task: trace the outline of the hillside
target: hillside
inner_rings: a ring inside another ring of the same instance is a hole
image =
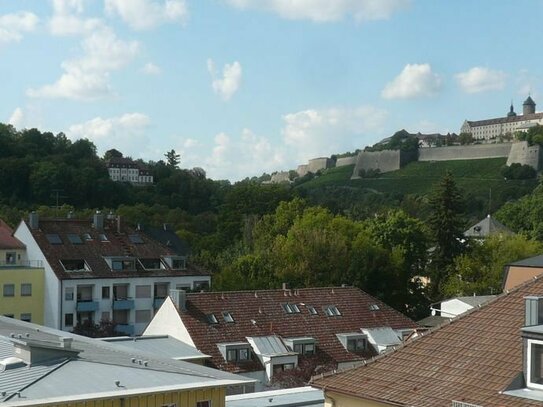
[[[477,200],[480,204],[475,206],[481,211],[481,204],[487,210],[490,190],[492,190],[492,210],[494,211],[508,201],[530,193],[537,184],[537,180],[505,180],[499,172],[506,162],[506,158],[494,158],[490,159],[442,161],[430,162],[412,162],[400,170],[383,174],[376,178],[370,178],[351,180],[353,166],[334,168],[323,171],[322,175],[300,184],[296,188],[311,196],[320,195],[319,191],[350,190],[354,189],[368,193],[376,193],[390,196],[399,197],[409,194],[423,196],[429,194],[434,186],[444,175],[448,170],[452,173],[458,185],[463,191],[466,197]],[[477,212],[472,215],[479,216]]]

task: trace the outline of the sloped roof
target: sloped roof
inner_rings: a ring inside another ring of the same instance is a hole
[[[488,295],[482,296],[466,296],[456,297],[456,299],[474,307],[476,307],[485,303],[495,298],[497,296],[495,295]]]
[[[347,371],[325,377],[314,377],[313,385],[335,392],[357,397],[379,401],[385,404],[424,407],[450,407],[453,399],[488,407],[504,406],[513,407],[542,405],[538,402],[501,394],[523,369],[523,352],[520,331],[524,323],[524,296],[543,294],[543,279],[539,278],[510,292],[443,325],[416,339],[406,343],[395,351],[388,352],[363,366]]]
[[[469,237],[486,237],[497,234],[511,235],[514,233],[507,227],[490,215],[488,215],[484,219],[469,228],[464,232],[464,236]]]
[[[21,249],[25,249],[25,245],[13,236],[13,230],[0,218],[0,250]]]
[[[530,120],[537,120],[543,118],[543,113],[532,113],[534,114],[521,115],[488,119],[476,121],[466,121],[472,127],[476,127],[497,124],[516,122]]]
[[[535,267],[543,267],[543,255],[539,255],[524,259],[508,264],[508,266],[514,266]]]
[[[8,356],[16,356],[12,335],[19,341],[27,343],[37,342],[59,347],[62,338],[72,337],[71,349],[79,351],[78,355],[63,356],[62,351],[56,358],[43,362],[39,362],[19,368],[8,369],[0,373],[0,389],[7,392],[0,400],[8,405],[23,403],[36,403],[44,399],[60,399],[67,398],[73,401],[82,396],[88,399],[88,394],[121,396],[123,391],[138,394],[153,388],[169,386],[173,389],[194,388],[249,383],[253,380],[191,363],[163,358],[128,350],[114,344],[0,316],[0,355],[4,358]],[[22,397],[13,397],[19,391]],[[120,388],[115,383],[116,379],[120,381]]]
[[[407,317],[357,288],[349,287],[329,287],[292,290],[272,290],[200,293],[187,294],[186,311],[177,310],[195,345],[201,351],[212,356],[212,365],[230,371],[238,372],[262,370],[260,365],[226,363],[217,347],[217,343],[247,342],[247,337],[276,335],[282,338],[311,337],[316,339],[318,351],[322,352],[338,362],[362,360],[374,354],[370,353],[363,355],[348,352],[336,337],[336,333],[353,332],[361,332],[361,328],[390,327],[394,329],[414,329],[420,327]],[[341,316],[327,316],[322,309],[330,305],[336,306]],[[286,303],[296,304],[300,312],[286,313],[282,305]],[[223,319],[222,311],[230,313],[235,321],[228,323]],[[218,320],[217,324],[209,323],[206,316],[210,314],[214,314]],[[314,307],[318,314],[311,315],[308,307]],[[378,310],[369,310],[372,304],[378,304]]]
[[[208,273],[194,265],[188,264],[186,270],[179,270],[167,268],[159,270],[145,270],[136,260],[136,271],[112,271],[103,257],[127,256],[144,259],[172,255],[177,255],[175,250],[153,239],[147,234],[128,225],[124,222],[120,223],[119,231],[116,220],[104,219],[104,229],[100,231],[94,228],[90,220],[62,219],[39,219],[39,229],[31,229],[26,221],[25,222],[48,262],[59,279],[83,278],[87,277],[100,278],[114,277],[177,276],[210,275]],[[91,271],[65,272],[60,260],[75,260],[84,259],[88,265]],[[47,238],[47,234],[58,234],[63,244],[51,244]],[[68,234],[76,234],[83,240],[82,244],[72,244],[67,237]],[[138,235],[143,243],[135,243],[130,240],[130,235]],[[107,236],[108,242],[100,241],[98,235],[103,233]],[[87,233],[93,240],[85,240],[82,236]]]

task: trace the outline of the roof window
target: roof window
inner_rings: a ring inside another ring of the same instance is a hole
[[[104,234],[103,233],[98,235],[98,240],[102,242],[109,242],[109,241],[108,237]]]
[[[131,242],[135,244],[143,244],[144,242],[141,236],[137,234],[131,234],[127,236]]]
[[[82,235],[84,240],[87,241],[91,241],[93,240],[92,236],[88,233],[85,233]]]
[[[287,314],[300,313],[300,310],[297,304],[289,303],[283,303],[281,305],[283,309]]]
[[[212,324],[218,324],[218,321],[215,315],[213,314],[208,314],[206,317],[209,323]]]
[[[370,310],[373,311],[379,310],[380,308],[378,304],[371,304],[369,307]]]
[[[53,245],[61,245],[62,243],[62,241],[59,235],[57,234],[46,234],[46,237],[49,243]]]
[[[67,234],[67,237],[71,244],[78,245],[83,244],[83,242],[81,238],[78,234]]]
[[[310,315],[317,315],[318,313],[315,307],[313,306],[307,306],[307,308],[309,312]]]
[[[324,312],[327,316],[341,316],[341,313],[338,308],[334,305],[329,305],[324,307],[323,306]]]
[[[225,322],[229,323],[233,323],[234,321],[234,320],[230,312],[226,311],[223,311],[222,314]]]

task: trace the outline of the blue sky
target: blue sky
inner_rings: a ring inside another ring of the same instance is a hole
[[[313,157],[356,150],[404,128],[414,132],[458,132],[463,120],[502,116],[513,99],[517,113],[528,93],[542,105],[543,57],[539,50],[538,31],[543,1],[467,0],[444,1],[426,0],[13,0],[0,0],[0,76],[2,80],[0,120],[21,128],[37,127],[44,131],[65,132],[71,139],[88,138],[96,144],[100,154],[113,147],[135,158],[158,160],[172,147],[182,155],[182,168],[203,167],[211,178],[236,180],[266,172],[291,169]]]

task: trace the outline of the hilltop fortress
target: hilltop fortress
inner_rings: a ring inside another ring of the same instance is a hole
[[[307,164],[302,164],[297,167],[296,172],[299,177],[329,168],[354,165],[351,179],[361,178],[361,174],[371,170],[383,173],[398,170],[412,161],[439,161],[462,160],[496,158],[507,158],[507,166],[516,163],[532,166],[537,172],[543,168],[543,150],[539,144],[531,145],[526,141],[504,142],[502,140],[511,140],[516,132],[525,132],[536,125],[543,125],[543,112],[536,113],[536,104],[530,96],[523,102],[523,115],[517,115],[512,104],[508,113],[503,117],[473,121],[465,120],[461,127],[461,133],[472,134],[474,144],[459,145],[457,134],[448,135],[434,134],[414,134],[404,133],[417,139],[419,147],[417,151],[403,151],[399,149],[386,149],[379,151],[361,151],[356,155],[335,159],[327,157],[320,157],[309,160]],[[275,183],[292,181],[292,175],[287,171],[273,174],[270,182]],[[446,138],[452,139],[456,145],[451,145],[444,147],[435,147],[431,140],[435,141]],[[381,144],[391,139],[388,138],[377,144]]]

